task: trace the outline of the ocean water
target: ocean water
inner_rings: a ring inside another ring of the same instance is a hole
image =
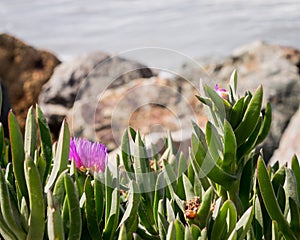
[[[91,0],[87,1],[77,0],[0,0],[0,32],[7,32],[16,36],[36,47],[51,50],[63,60],[67,60],[75,56],[92,51],[100,50],[123,55],[136,59],[147,64],[160,66],[178,66],[189,57],[194,58],[198,57],[227,55],[235,48],[247,43],[258,40],[300,48],[300,0],[255,0],[251,1],[239,0],[212,0],[208,1],[196,0],[154,0],[150,1],[136,0]]]

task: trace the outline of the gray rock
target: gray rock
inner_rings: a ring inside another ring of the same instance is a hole
[[[85,99],[88,101],[97,101],[97,99],[106,88],[114,88],[125,83],[137,78],[143,77],[147,78],[153,75],[151,70],[145,66],[132,60],[124,59],[117,56],[111,56],[102,52],[96,52],[76,58],[72,61],[64,63],[55,69],[55,71],[48,83],[44,86],[39,98],[39,103],[47,118],[51,129],[54,134],[57,135],[62,121],[65,117],[68,110],[72,108],[75,101]]]
[[[238,83],[239,93],[242,94],[247,90],[254,91],[261,83],[264,88],[264,99],[272,104],[273,120],[270,133],[268,137],[263,144],[264,148],[264,156],[266,161],[270,158],[274,150],[278,147],[280,139],[290,119],[298,108],[300,100],[300,79],[299,74],[300,52],[296,49],[263,43],[264,42],[255,42],[242,47],[234,51],[231,56],[221,59],[210,59],[208,65],[202,60],[198,66],[194,63],[186,63],[183,67],[183,73],[191,81],[197,83],[201,77],[204,83],[212,85],[217,83],[224,87],[228,84],[230,76],[233,70],[237,68],[238,74]]]
[[[274,153],[269,163],[272,165],[273,164],[277,161],[279,161],[280,165],[282,165],[286,163],[290,163],[293,156],[295,153],[299,158],[300,156],[300,143],[299,145],[300,139],[300,109],[298,109],[297,113],[293,116],[291,120],[280,141],[279,147]]]

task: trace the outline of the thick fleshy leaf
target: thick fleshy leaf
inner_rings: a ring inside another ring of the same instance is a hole
[[[219,213],[216,218],[212,229],[211,235],[211,239],[227,239],[235,227],[236,225],[237,217],[237,213],[233,202],[229,200],[227,200],[223,205],[220,210]]]
[[[264,162],[261,158],[258,159],[257,168],[257,176],[261,195],[263,199],[264,204],[268,213],[272,220],[275,220],[278,224],[279,229],[287,239],[296,239],[295,235],[293,233],[290,228],[288,223],[285,219],[281,211],[278,203],[276,199],[272,185],[270,180],[269,175]]]
[[[9,192],[8,187],[6,183],[2,169],[0,169],[0,199],[1,213],[3,220],[3,221],[8,228],[6,228],[3,224],[3,229],[4,233],[9,234],[15,235],[18,239],[23,239],[27,238],[25,233],[22,229],[17,223],[12,210],[12,203]]]
[[[227,120],[225,120],[224,125],[224,152],[223,156],[222,169],[227,172],[231,174],[234,174],[235,172],[236,158],[236,151],[237,149],[235,136],[232,128],[230,124]]]
[[[32,160],[28,157],[25,161],[25,177],[29,195],[30,209],[29,228],[27,236],[28,239],[42,239],[44,235],[45,219],[45,209],[43,195],[43,191],[41,179],[37,168]]]
[[[95,203],[95,207],[97,215],[98,222],[100,222],[102,218],[104,211],[105,204],[104,193],[104,189],[105,187],[103,183],[104,183],[104,179],[102,182],[96,178],[94,180],[94,191]]]
[[[183,181],[185,193],[185,200],[187,201],[193,199],[195,195],[193,187],[187,176],[185,174],[181,175],[183,176]]]
[[[221,138],[217,130],[212,123],[208,122],[207,121],[206,130],[206,140],[207,144],[210,154],[216,163],[220,159],[223,152]]]
[[[153,214],[153,209],[148,207],[148,203],[146,202],[144,198],[141,197],[140,202],[140,204],[138,210],[138,215],[140,218],[140,222],[150,234],[154,235],[158,234],[157,231]]]
[[[236,103],[233,105],[230,117],[230,123],[233,129],[235,129],[241,121],[243,117],[244,111],[243,113],[244,103],[244,98],[246,97],[241,97],[243,98],[238,99]]]
[[[254,214],[254,209],[252,205],[251,207],[247,209],[238,221],[235,228],[237,232],[237,238],[238,240],[242,240],[245,239],[247,233],[251,226],[252,221]]]
[[[128,239],[127,236],[127,231],[125,225],[126,224],[122,224],[120,228],[120,230],[118,240],[127,240]]]
[[[10,112],[8,118],[9,131],[10,139],[10,144],[12,156],[13,167],[15,178],[17,182],[17,186],[19,189],[21,193],[25,198],[28,204],[29,203],[27,189],[26,185],[25,180],[24,166],[25,156],[23,141],[22,134],[15,116],[12,112]]]
[[[169,225],[165,217],[164,202],[164,200],[162,199],[160,199],[158,204],[157,219],[158,224],[158,229],[159,235],[161,239],[165,239],[166,237],[168,226]]]
[[[28,111],[26,120],[25,129],[25,140],[24,142],[25,154],[33,159],[34,157],[34,153],[37,148],[37,129],[35,115],[34,111],[32,106],[31,106]]]
[[[259,119],[262,104],[263,90],[261,85],[256,91],[253,96],[247,108],[242,120],[235,130],[235,133],[237,142],[237,146],[240,146],[251,134],[255,128]]]
[[[127,174],[132,174],[134,173],[134,169],[133,168],[131,156],[130,141],[128,133],[129,130],[125,130],[122,138],[121,151],[122,160],[126,171],[127,171]]]
[[[137,227],[137,224],[135,224],[136,220],[137,213],[139,206],[140,199],[140,195],[138,192],[138,188],[135,182],[131,180],[130,185],[129,195],[128,199],[126,209],[121,220],[119,224],[119,228],[122,224],[123,225],[126,227],[126,232],[128,239],[132,236],[133,232],[135,232]]]
[[[279,233],[278,225],[276,221],[272,221],[272,240],[277,240],[281,239],[279,237],[280,234]]]
[[[294,173],[296,180],[297,184],[298,198],[300,201],[300,168],[298,159],[296,155],[294,155],[292,159],[292,162],[291,167]]]
[[[47,193],[54,183],[57,177],[62,171],[66,169],[69,161],[70,140],[70,134],[69,129],[67,124],[64,120],[61,128],[58,142],[56,152],[54,159],[53,166],[52,170],[45,187],[45,193]]]
[[[93,187],[91,183],[91,177],[89,176],[87,176],[84,187],[84,190],[86,198],[84,208],[85,216],[86,218],[88,231],[92,239],[99,239],[100,234],[99,225],[98,227],[99,224],[95,207],[95,201]]]
[[[166,213],[167,221],[170,223],[174,221],[175,221],[175,214],[173,208],[169,199],[166,199]]]
[[[255,149],[258,136],[258,134],[261,128],[261,117],[258,118],[257,124],[252,132],[249,136],[247,140],[240,145],[237,150],[237,158],[238,164],[242,161],[244,160],[244,156],[246,156],[252,151]]]
[[[286,215],[290,208],[289,203],[289,198],[293,199],[294,203],[299,206],[299,201],[298,196],[296,179],[294,174],[292,170],[287,168],[285,168],[286,176],[285,182],[283,187],[284,187],[285,192],[286,196],[286,204],[285,208],[284,215]]]
[[[212,158],[209,153],[207,153],[203,162],[201,166],[200,167],[203,174],[209,178],[214,182],[223,186],[227,189],[229,189],[233,184],[236,180],[238,178],[234,175],[229,174],[221,169],[217,164]],[[201,159],[196,159],[191,161],[199,161],[197,160],[201,161]]]
[[[300,220],[299,205],[295,202],[293,198],[289,198],[288,201],[289,199],[290,212],[291,216],[290,225],[291,230],[292,230],[297,238],[298,240],[300,237]]]
[[[176,229],[174,223],[175,222],[171,222],[169,225],[166,237],[166,240],[170,240],[177,239],[176,236]]]
[[[69,175],[65,174],[64,177],[64,181],[66,192],[66,200],[69,207],[68,206],[69,211],[68,216],[69,214],[69,226],[70,226],[68,235],[68,239],[72,239],[77,240],[75,239],[80,239],[82,230],[82,223],[81,212],[79,204],[79,200],[78,193],[73,181]]]
[[[156,184],[154,196],[153,209],[153,214],[156,225],[158,225],[158,213],[157,215],[158,209],[159,201],[163,199],[164,199],[165,195],[165,190],[164,185],[165,187],[164,177],[163,173],[159,173]]]
[[[46,162],[45,173],[43,177],[43,184],[44,184],[48,176],[52,160],[52,143],[50,130],[46,119],[43,114],[39,106],[37,104],[36,107],[36,116],[39,129],[40,133],[40,143],[42,152],[42,156],[45,160]]]
[[[270,103],[267,103],[267,105],[265,111],[264,117],[263,119],[262,126],[259,133],[258,132],[258,137],[256,143],[256,145],[260,144],[267,136],[269,132],[271,126],[272,118],[272,111]]]
[[[59,205],[57,205],[53,196],[50,190],[49,190],[47,194],[47,202],[48,206],[47,213],[47,228],[48,236],[50,240],[60,239],[64,240],[65,238],[64,230],[61,217]]]
[[[230,79],[230,85],[234,96],[236,99],[237,89],[237,70],[235,69],[232,73]]]
[[[200,208],[197,213],[196,219],[197,218],[198,219],[200,228],[202,229],[206,227],[207,225],[208,219],[211,213],[212,200],[213,196],[213,190],[211,186],[205,193],[203,196],[203,197]]]
[[[105,218],[105,224],[103,232],[103,238],[106,239],[113,239],[114,235],[115,232],[118,226],[120,209],[120,194],[119,173],[119,163],[120,165],[119,157],[117,157],[117,172],[116,174],[117,178],[113,180],[115,180],[115,184],[116,186],[110,194],[111,189],[108,191],[106,196],[106,208],[110,207],[110,211],[106,211]],[[107,166],[106,171],[109,173],[105,176],[111,175],[109,171]],[[113,185],[107,185],[107,181],[106,183],[106,188],[110,188],[111,187],[108,187]],[[111,201],[108,204],[107,201]],[[110,198],[107,197],[109,196]]]
[[[2,217],[0,213],[0,232],[1,236],[5,239],[14,240],[18,240],[18,239],[13,233],[7,225],[7,224],[3,218],[3,215]]]

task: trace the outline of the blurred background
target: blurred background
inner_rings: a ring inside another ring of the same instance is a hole
[[[99,0],[82,1],[78,0],[46,0],[42,1],[32,0],[0,0],[0,32],[8,32],[39,48],[51,49],[60,59],[65,60],[69,59],[76,55],[95,50],[107,51],[115,54],[132,49],[146,47],[159,47],[173,49],[191,57],[197,57],[217,55],[223,56],[229,54],[234,48],[254,40],[263,40],[273,43],[300,48],[300,0],[255,0],[251,1],[241,0],[215,0],[209,1],[183,0],[154,0],[150,1],[134,0],[113,0],[109,1]],[[163,56],[159,57],[149,55],[145,56],[133,56],[146,64],[153,62],[179,66],[182,59],[170,59]]]

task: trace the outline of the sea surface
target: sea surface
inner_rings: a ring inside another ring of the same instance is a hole
[[[263,40],[268,42],[300,48],[300,0],[294,0],[205,0],[114,0],[90,0],[86,1],[78,0],[0,0],[0,32],[5,32],[15,35],[33,46],[50,50],[63,60],[67,60],[78,55],[96,50],[100,50],[127,56],[148,64],[168,66],[173,65],[179,65],[189,57],[193,58],[209,56],[223,56],[231,53],[233,49],[256,40]]]

